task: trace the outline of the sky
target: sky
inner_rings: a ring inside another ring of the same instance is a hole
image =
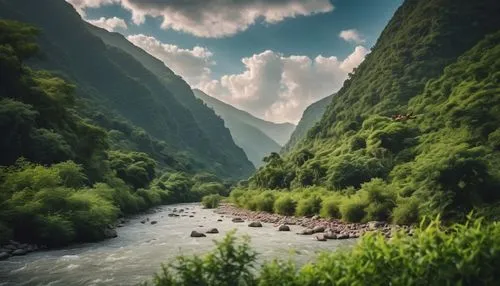
[[[65,0],[74,6],[84,20],[113,32],[121,33],[131,42],[161,60],[192,87],[200,89],[207,94],[268,121],[298,123],[306,106],[339,90],[350,71],[361,63],[375,43],[383,29],[403,0]]]

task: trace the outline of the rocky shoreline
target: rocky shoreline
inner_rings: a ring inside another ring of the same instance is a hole
[[[251,224],[256,222],[269,223],[273,224],[277,231],[289,231],[288,225],[298,225],[304,227],[302,231],[296,234],[303,235],[315,235],[313,238],[319,241],[324,241],[328,239],[352,239],[357,238],[369,231],[380,231],[385,237],[390,238],[394,232],[402,230],[411,235],[413,231],[412,227],[406,226],[392,225],[382,221],[374,221],[366,223],[345,223],[337,219],[330,219],[320,218],[319,216],[305,217],[286,216],[264,212],[259,212],[238,208],[230,204],[221,204],[215,211],[217,214],[234,217],[233,222],[242,222],[247,221]]]
[[[12,240],[10,240],[9,243],[4,245],[0,246],[0,260],[3,260],[8,258],[12,256],[17,256],[24,255],[28,253],[33,252],[38,250],[47,249],[47,246],[41,245],[43,246],[39,246],[34,244],[22,243]]]

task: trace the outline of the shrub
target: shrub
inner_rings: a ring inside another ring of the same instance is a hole
[[[279,214],[284,215],[290,216],[295,214],[296,203],[292,198],[290,195],[282,195],[275,200],[273,207],[274,212]]]
[[[157,285],[258,285],[263,286],[272,285],[303,286],[324,285],[498,285],[500,281],[498,270],[500,266],[500,222],[486,224],[481,219],[473,220],[469,219],[465,224],[456,224],[446,228],[441,225],[438,219],[421,224],[412,237],[399,232],[389,241],[380,233],[368,233],[352,249],[321,254],[316,261],[307,264],[297,271],[293,263],[278,261],[267,262],[259,269],[254,269],[256,254],[249,247],[248,240],[238,245],[232,231],[222,242],[217,243],[215,250],[204,257],[178,257],[175,262],[163,267],[163,271],[155,276],[153,283]]]
[[[229,198],[230,201],[238,206],[242,207],[244,205],[242,199],[243,198],[245,193],[246,193],[245,190],[241,189],[235,189],[231,191]]]
[[[237,240],[234,231],[227,234],[225,238],[220,242],[216,242],[216,250],[203,257],[196,256],[190,257],[178,257],[174,262],[162,267],[162,272],[156,275],[153,281],[155,285],[167,285],[171,286],[182,285],[217,285],[221,286],[244,285],[255,285],[255,280],[252,272],[256,259],[256,253],[250,249],[248,238],[237,244]]]
[[[313,195],[313,196],[299,200],[297,206],[296,211],[296,215],[299,216],[306,216],[311,215],[318,214],[321,208],[321,199],[319,196]]]
[[[256,208],[256,210],[261,211],[263,211],[272,213],[273,211],[273,207],[275,199],[273,194],[269,192],[264,192],[255,198]]]
[[[368,206],[365,208],[366,214],[366,220],[371,221],[376,220],[380,221],[384,221],[388,220],[391,214],[392,210],[396,204],[396,193],[391,186],[386,183],[381,179],[376,178],[368,182],[363,184],[359,192],[362,197],[363,195],[364,201],[368,202]]]
[[[364,218],[366,214],[365,208],[367,204],[359,198],[357,197],[350,197],[352,198],[348,198],[344,199],[340,207],[340,211],[342,216],[342,219],[347,222],[361,222]]]
[[[393,223],[402,225],[403,224],[409,224],[416,223],[419,218],[419,202],[416,198],[412,197],[413,198],[403,199],[399,202],[397,206],[393,211],[392,215],[392,219]]]
[[[215,208],[217,208],[220,202],[222,197],[221,196],[217,194],[213,194],[213,195],[204,196],[202,199],[202,205],[206,208],[210,209]]]
[[[341,218],[340,208],[339,208],[341,204],[341,198],[338,196],[331,196],[324,199],[323,199],[321,208],[320,213],[321,216],[325,218]]]

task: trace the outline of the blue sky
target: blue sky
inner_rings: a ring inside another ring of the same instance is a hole
[[[277,122],[289,121],[295,123],[299,120],[303,110],[310,104],[338,90],[349,71],[360,63],[373,45],[402,0],[204,0],[66,0],[75,6],[85,20],[101,27],[124,34],[134,43],[160,59],[175,72],[179,74],[194,88],[199,88],[213,96],[264,119]]]

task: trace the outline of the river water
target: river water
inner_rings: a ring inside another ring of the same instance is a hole
[[[313,240],[311,236],[303,236],[294,234],[303,228],[299,226],[291,226],[291,232],[279,232],[270,224],[263,224],[263,228],[251,228],[247,226],[248,222],[242,223],[233,223],[229,217],[223,217],[223,222],[216,222],[221,216],[212,210],[202,209],[199,204],[179,204],[160,207],[155,213],[133,217],[124,227],[118,228],[118,237],[101,242],[82,244],[58,250],[41,251],[0,261],[0,286],[15,285],[135,285],[150,279],[154,273],[160,270],[161,264],[181,254],[203,254],[214,248],[213,239],[222,239],[227,232],[233,229],[237,230],[237,235],[250,235],[251,245],[259,254],[259,262],[275,258],[294,259],[299,265],[315,259],[317,251],[330,251],[351,246],[356,240],[330,240],[323,242]],[[212,227],[219,229],[219,234],[209,234],[204,238],[190,238],[191,230],[203,232]],[[186,214],[191,215],[195,211],[194,217],[167,217],[174,207],[186,209]],[[146,218],[158,221],[155,225],[140,223]]]

